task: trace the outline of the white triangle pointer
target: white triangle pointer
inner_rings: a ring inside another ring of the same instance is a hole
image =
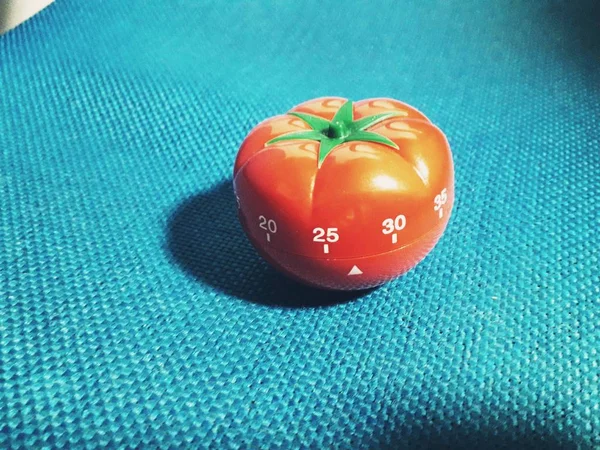
[[[360,275],[364,273],[362,272],[355,264],[350,271],[349,270],[348,276],[353,275]]]

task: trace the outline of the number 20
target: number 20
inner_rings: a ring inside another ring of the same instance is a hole
[[[276,233],[277,231],[277,226],[276,222],[272,219],[268,220],[265,216],[261,215],[260,217],[259,215],[259,225],[263,230],[268,231],[272,233]]]
[[[382,223],[383,228],[382,233],[385,234],[390,234],[395,231],[399,231],[403,230],[406,226],[406,219],[405,215],[399,214],[395,219],[389,218],[385,219]]]

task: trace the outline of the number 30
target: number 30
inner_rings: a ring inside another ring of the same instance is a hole
[[[383,228],[382,233],[385,234],[390,234],[395,231],[399,231],[403,230],[406,226],[406,217],[400,213],[395,219],[389,218],[385,219],[382,223]]]

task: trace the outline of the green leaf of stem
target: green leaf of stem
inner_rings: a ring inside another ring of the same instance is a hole
[[[320,143],[320,147],[318,153],[318,167],[320,168],[322,164],[325,159],[334,148],[345,141],[342,139],[325,139]]]
[[[314,131],[322,132],[328,129],[330,125],[329,121],[323,118],[309,114],[302,113],[296,112],[290,112],[288,114],[299,118],[309,125]]]
[[[320,141],[326,137],[322,133],[312,130],[314,131],[307,131],[293,132],[285,134],[269,140],[266,144],[269,145],[279,142],[285,141],[296,140],[311,140]]]
[[[353,119],[353,102],[349,100],[343,104],[332,119],[332,123],[336,125],[346,125],[346,126],[351,124]]]

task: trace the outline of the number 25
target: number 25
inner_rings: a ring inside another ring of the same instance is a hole
[[[313,239],[314,242],[326,242],[326,241],[331,243],[336,242],[339,240],[338,228],[327,228],[327,232],[322,228],[318,227],[313,229],[313,233],[315,236]],[[328,234],[325,239],[325,233]]]

